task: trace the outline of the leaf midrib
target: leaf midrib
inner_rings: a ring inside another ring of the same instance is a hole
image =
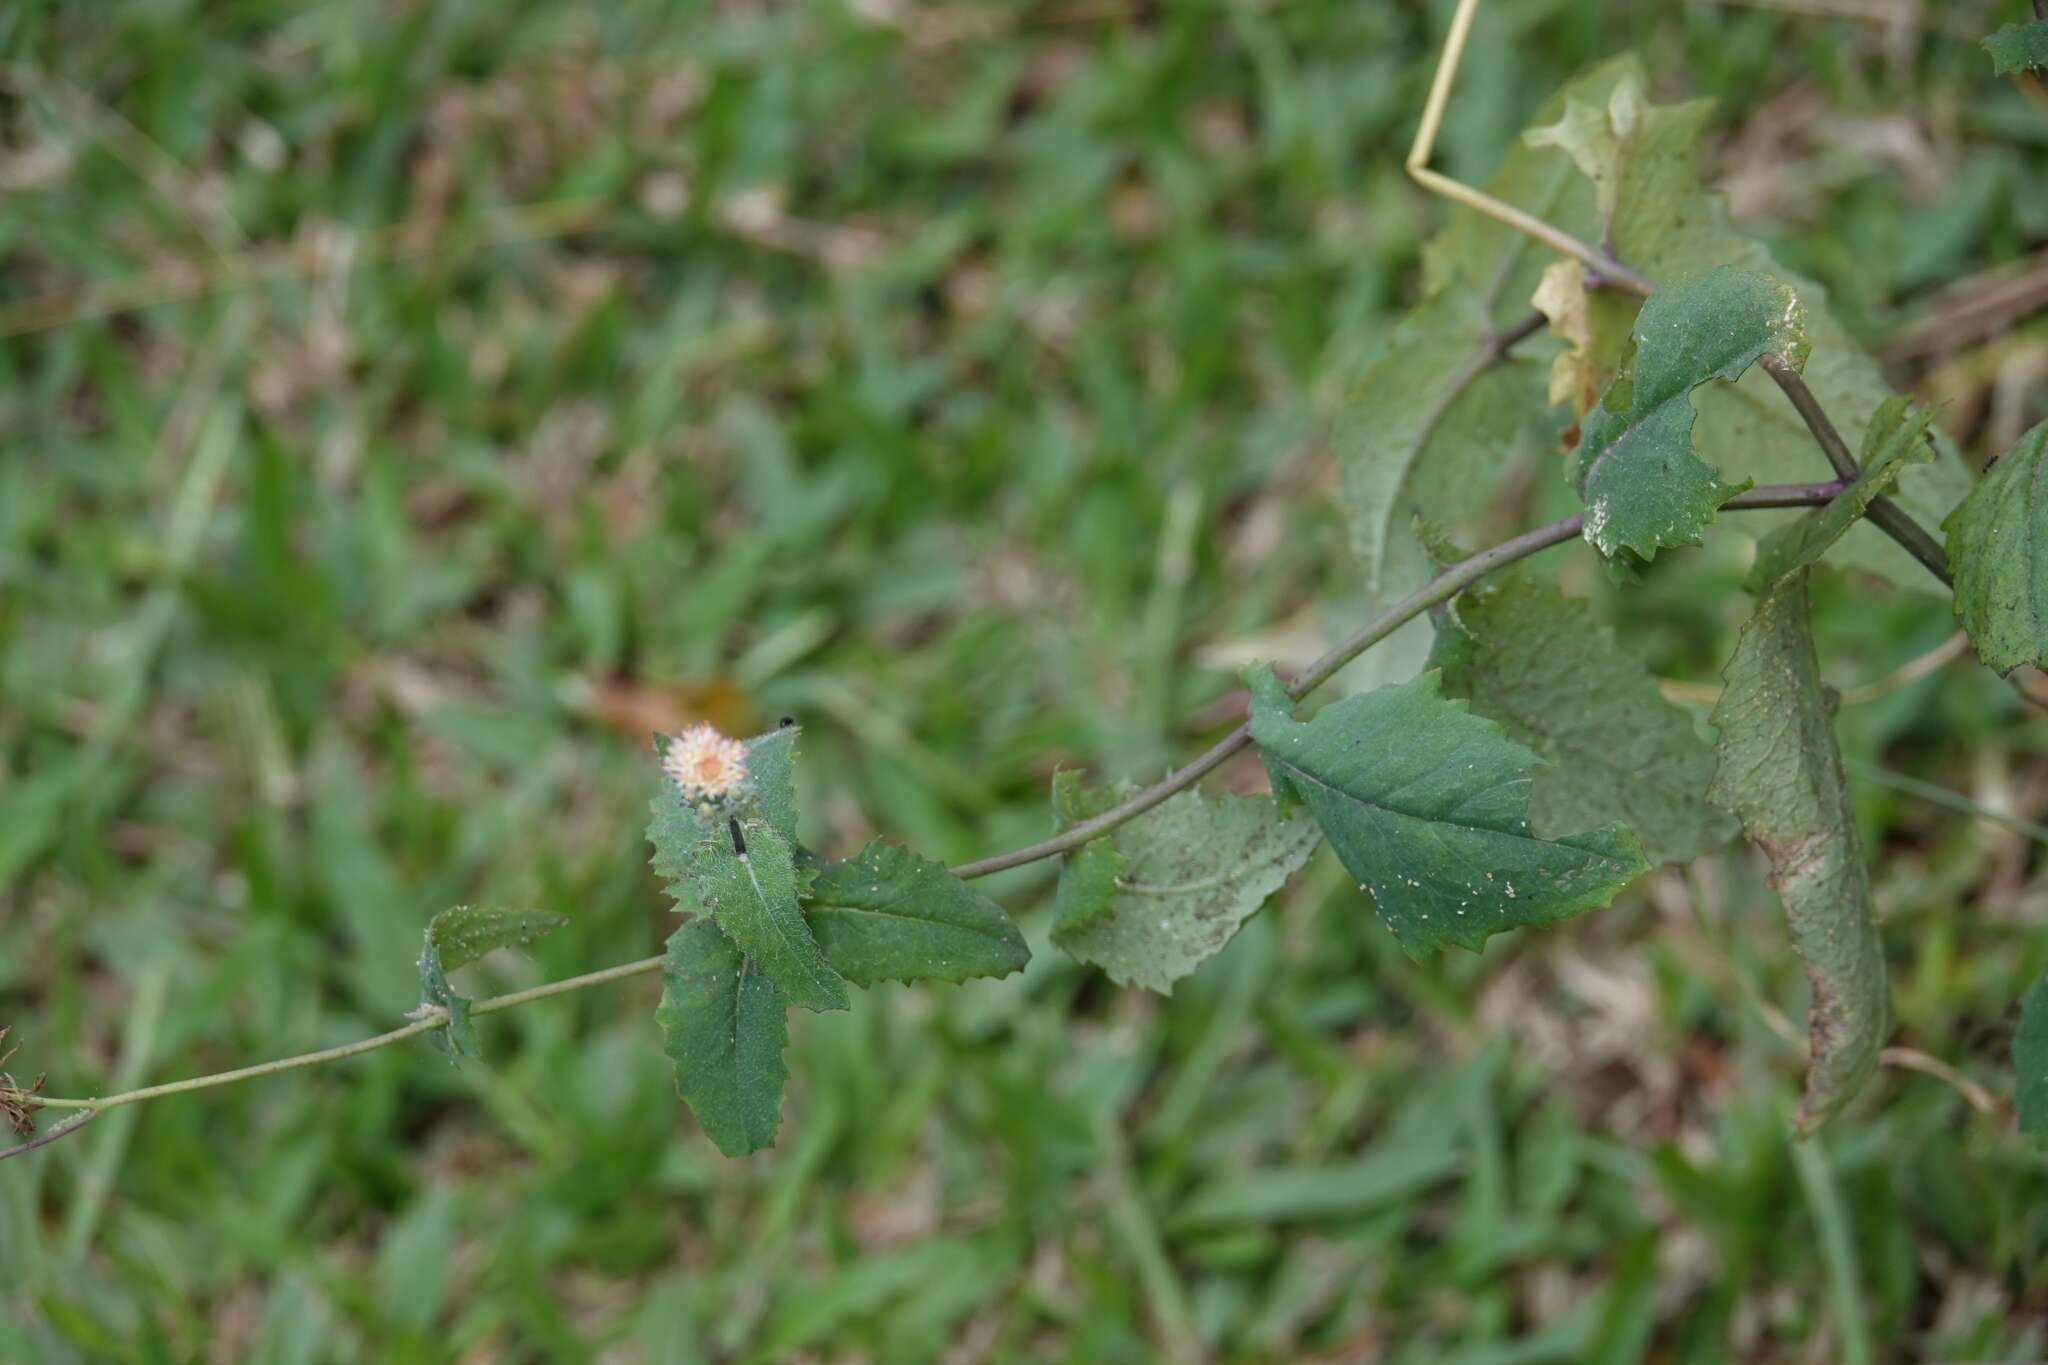
[[[1559,839],[1546,839],[1533,834],[1468,823],[1452,819],[1430,817],[1381,803],[1349,792],[1283,758],[1277,758],[1278,762],[1291,773],[1298,774],[1319,788],[1372,810],[1434,828],[1443,827],[1479,834],[1501,837],[1545,847],[1568,847],[1587,854],[1611,865],[1622,866],[1620,862],[1607,854]]]

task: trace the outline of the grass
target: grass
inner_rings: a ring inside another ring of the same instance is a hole
[[[953,862],[1040,836],[1055,763],[1143,778],[1203,739],[1182,721],[1231,688],[1230,654],[1307,652],[1363,618],[1330,490],[1332,419],[1416,282],[1419,242],[1441,215],[1397,172],[1448,7],[1304,0],[1284,5],[119,4],[94,9],[25,0],[0,14],[1,102],[0,615],[0,1020],[59,1094],[169,1079],[380,1032],[413,1004],[419,930],[458,900],[553,908],[572,925],[481,977],[509,989],[649,954],[671,926],[641,840],[652,727],[803,717],[806,837],[836,853],[880,830]],[[725,1163],[675,1103],[645,980],[480,1019],[488,1060],[456,1071],[425,1045],[108,1115],[75,1139],[0,1168],[0,1359],[29,1361],[1364,1360],[1431,1362],[2032,1359],[2048,1354],[2048,1163],[1937,1078],[1894,1069],[1813,1148],[1787,1145],[1801,989],[1756,863],[1739,853],[1660,875],[1609,913],[1411,965],[1327,859],[1169,1000],[1114,990],[1046,944],[1043,867],[988,884],[1022,915],[1038,958],[1018,980],[867,997],[828,1026],[796,1026],[792,1099],[773,1155]],[[2041,107],[1973,47],[2014,6],[1952,4],[1926,30],[1749,7],[1506,2],[1484,8],[1437,164],[1478,179],[1556,82],[1589,59],[1637,46],[1668,97],[1718,95],[1722,167],[1753,230],[1820,279],[1873,346],[1937,314],[1950,281],[2013,263],[2048,239],[2048,141]],[[2024,835],[1859,781],[1892,958],[1898,1037],[2008,1096],[2013,1001],[2048,958],[2043,881]],[[2026,822],[2048,809],[2047,730],[1966,661],[1842,713],[1849,754]],[[1709,682],[1730,647],[1739,553],[1713,545],[1618,606],[1664,674]],[[1983,459],[2041,411],[2024,378],[2048,341],[2039,318],[1899,372],[1956,400],[1947,418]],[[1819,594],[1830,674],[1864,683],[1941,643],[1946,606],[1830,579]]]

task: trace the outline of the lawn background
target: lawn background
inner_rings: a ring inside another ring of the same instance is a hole
[[[739,733],[799,715],[806,838],[836,854],[879,832],[956,861],[1038,837],[1055,764],[1143,780],[1201,743],[1243,657],[1301,658],[1364,615],[1333,494],[1333,419],[1418,285],[1419,244],[1445,215],[1398,171],[1450,6],[1355,0],[1242,3],[70,3],[17,0],[0,14],[0,912],[0,1020],[54,1093],[83,1094],[338,1043],[390,1027],[418,996],[412,962],[426,919],[456,901],[546,907],[572,919],[552,940],[474,975],[507,988],[647,955],[674,924],[644,857],[650,731],[704,718]],[[426,1046],[105,1115],[77,1139],[0,1168],[0,1359],[15,1361],[1347,1360],[1409,1363],[2018,1360],[2048,1356],[2048,1161],[1942,1080],[1893,1068],[1816,1144],[1787,1144],[1803,989],[1757,863],[1742,851],[1661,873],[1601,915],[1410,964],[1327,855],[1169,1000],[1115,989],[1046,943],[1047,866],[984,884],[1021,914],[1038,959],[1015,980],[864,996],[851,1015],[797,1020],[788,1106],[774,1153],[725,1162],[674,1100],[647,979],[479,1020],[488,1059],[457,1070]],[[1982,462],[2047,412],[2048,317],[1928,347],[1954,281],[2042,260],[2048,237],[2048,96],[1993,77],[1975,38],[2022,15],[2018,4],[1683,5],[1511,0],[1483,5],[1438,164],[1479,180],[1561,80],[1596,58],[1638,50],[1660,99],[1716,97],[1714,169],[1739,220],[1805,273]],[[1967,660],[1842,714],[1891,954],[1899,1037],[2007,1097],[2015,1000],[2048,959],[2048,892],[2027,836],[1896,791],[1889,771],[2023,820],[2048,812],[2048,727]],[[1663,675],[1711,683],[1744,610],[1732,537],[1615,597],[1580,545],[1546,562],[1607,608]],[[1952,630],[1945,602],[1828,577],[1818,591],[1828,676],[1867,683]]]

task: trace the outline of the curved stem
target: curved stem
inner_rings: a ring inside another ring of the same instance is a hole
[[[0,1151],[0,1160],[22,1155],[60,1140],[91,1122],[100,1112],[98,1108],[86,1107],[44,1132],[16,1145]]]
[[[1297,699],[1318,687],[1370,647],[1416,616],[1456,595],[1472,583],[1506,565],[1581,534],[1584,518],[1575,515],[1524,533],[1444,569],[1428,583],[1317,659],[1287,686],[1289,696]],[[977,878],[1071,851],[1152,809],[1215,769],[1251,741],[1247,727],[1241,724],[1196,759],[1110,809],[1035,844],[951,868],[953,874],[964,879]],[[1815,505],[1831,500],[1845,485],[1839,481],[1819,484],[1774,486],[1752,489],[1723,504],[1728,511]]]
[[[398,1028],[356,1042],[214,1074],[132,1090],[109,1096],[72,1099],[36,1095],[23,1101],[28,1107],[87,1111],[92,1112],[181,1093],[208,1089],[338,1060],[372,1051],[446,1027],[448,1021],[445,1008],[425,1007],[418,1018]],[[491,1013],[534,1001],[655,971],[663,964],[663,956],[655,956],[473,1002],[471,1015]]]
[[[1335,646],[1299,674],[1287,688],[1290,697],[1303,697],[1402,625],[1498,569],[1581,534],[1584,518],[1575,515],[1525,532],[1444,569],[1421,588]],[[17,1097],[24,1107],[76,1111],[80,1114],[0,1157],[42,1146],[82,1127],[93,1115],[119,1106],[223,1086],[356,1056],[447,1027],[445,1009],[431,1005],[404,1026],[355,1042],[228,1071],[101,1096],[76,1099],[37,1095]],[[1242,724],[1203,754],[1117,806],[1043,841],[951,869],[961,879],[976,878],[1063,854],[1117,828],[1191,786],[1249,743],[1249,730]],[[485,1014],[659,970],[665,959],[658,955],[474,1002],[470,1013]],[[1738,495],[1723,505],[1727,511],[1820,505],[1843,490],[1842,482],[1760,487]]]

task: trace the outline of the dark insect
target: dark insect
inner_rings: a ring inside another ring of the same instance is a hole
[[[778,728],[783,729],[791,728],[797,725],[797,719],[791,715],[783,715],[778,722]]]
[[[729,830],[735,854],[744,858],[747,853],[746,845],[740,825],[736,818],[729,817]]]

